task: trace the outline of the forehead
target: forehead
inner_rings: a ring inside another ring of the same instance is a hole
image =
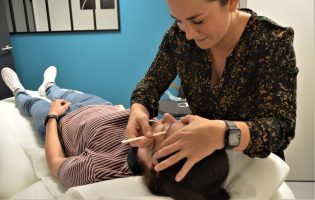
[[[201,15],[210,10],[215,9],[218,7],[219,3],[218,1],[196,0],[167,0],[168,5],[171,16],[172,16],[178,19],[187,19],[197,15]]]
[[[186,12],[190,12],[194,10],[199,10],[203,8],[207,3],[205,0],[167,0],[167,3],[169,7],[170,11],[179,11],[184,13]]]

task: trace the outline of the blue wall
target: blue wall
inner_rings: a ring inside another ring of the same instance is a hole
[[[67,33],[19,34],[11,35],[11,42],[14,48],[13,53],[16,70],[19,75],[24,86],[29,89],[36,90],[42,80],[42,74],[46,67],[53,65],[58,68],[57,84],[63,87],[75,89],[101,96],[116,104],[122,104],[126,107],[129,107],[129,101],[131,93],[135,86],[144,75],[151,63],[156,53],[162,37],[172,22],[165,1],[157,0],[138,0],[134,1],[126,0],[120,0],[120,18],[121,32],[95,32]]]

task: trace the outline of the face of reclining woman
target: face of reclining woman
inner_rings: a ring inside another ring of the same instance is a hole
[[[180,120],[176,120],[173,116],[169,114],[165,114],[161,120],[157,120],[152,126],[152,132],[155,133],[163,131],[167,131],[167,133],[163,135],[155,136],[153,145],[147,148],[139,148],[138,151],[138,158],[144,163],[145,163],[148,168],[153,168],[152,156],[155,151],[158,150],[162,142],[169,136],[179,129],[185,126]]]
[[[175,182],[175,176],[182,167],[184,165],[185,159],[183,159],[166,169],[159,172],[155,172],[154,168],[154,162],[152,158],[153,153],[159,149],[164,140],[186,125],[176,119],[167,113],[163,118],[163,119],[156,122],[152,127],[153,133],[162,131],[166,131],[166,134],[154,137],[154,142],[151,147],[147,148],[138,149],[138,160],[143,169],[143,181],[144,183],[151,193],[161,196],[169,196],[175,199],[187,200],[194,199],[198,200],[215,199],[229,199],[230,196],[221,185],[228,175],[229,168],[228,159],[225,150],[218,150],[200,161],[192,168],[184,179],[180,182]],[[163,162],[163,158],[158,160]]]

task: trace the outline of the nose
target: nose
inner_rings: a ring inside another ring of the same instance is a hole
[[[186,35],[186,39],[189,40],[191,40],[195,38],[198,34],[198,32],[195,27],[191,24],[189,23],[191,22],[187,22],[184,26],[184,31]]]

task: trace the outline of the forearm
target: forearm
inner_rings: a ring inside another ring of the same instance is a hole
[[[133,112],[135,110],[140,110],[147,114],[149,116],[150,115],[146,107],[143,105],[139,103],[133,103],[130,109],[130,112]]]
[[[235,123],[241,131],[241,139],[239,147],[238,147],[233,150],[238,151],[242,151],[251,157],[266,157],[272,152],[276,152],[284,150],[287,147],[294,136],[294,131],[295,123],[288,125],[276,119],[267,118],[265,119],[261,119],[257,121],[245,122],[235,121]]]
[[[213,129],[213,125],[210,125],[209,131],[208,132],[214,131],[218,134],[217,138],[216,143],[215,143],[218,149],[221,149],[225,147],[225,136],[227,128],[227,127],[226,123],[222,120],[210,120],[211,123],[210,124],[214,123],[215,129]],[[250,139],[250,132],[248,127],[246,123],[241,121],[234,121],[235,125],[240,129],[241,134],[240,139],[240,143],[238,147],[233,148],[234,151],[244,151],[247,147],[249,143]]]
[[[154,86],[146,86],[152,83],[145,83],[145,81],[143,79],[133,92],[131,98],[131,107],[136,104],[139,104],[146,108],[146,109],[148,113],[151,118],[156,116],[158,113],[158,101],[159,97],[157,93],[151,89],[150,93],[149,91],[148,93],[146,88],[145,90],[146,87],[154,88]]]
[[[250,132],[250,141],[247,148],[243,152],[251,157],[266,157],[272,152],[279,152],[284,150],[290,143],[290,141],[294,138],[295,130],[295,121],[280,120],[280,119],[270,117],[268,118],[262,118],[255,121],[251,121],[247,122]]]
[[[65,158],[62,147],[61,145],[58,137],[57,122],[55,119],[49,119],[49,120],[46,126],[46,133],[45,146],[46,160],[51,173],[54,177],[58,178],[58,170],[61,164]]]
[[[153,62],[147,72],[145,76],[137,85],[131,96],[131,104],[138,103],[144,105],[150,114],[150,118],[158,116],[159,99],[164,93],[170,85],[177,75],[177,71],[176,67],[177,63],[173,55],[173,45],[171,41],[174,41],[170,37],[172,38],[172,34],[168,33],[164,38],[161,44],[158,52]]]
[[[279,37],[274,46],[276,48],[271,48],[268,56],[277,55],[277,59],[267,59],[260,63],[260,67],[256,76],[259,84],[257,88],[258,95],[255,101],[258,103],[255,110],[255,117],[248,118],[252,120],[246,122],[250,131],[250,141],[247,148],[243,152],[251,157],[267,157],[272,152],[281,152],[286,148],[294,137],[295,133],[296,107],[296,86],[298,69],[296,66],[296,61],[293,46],[293,30],[291,29],[276,37]]]

